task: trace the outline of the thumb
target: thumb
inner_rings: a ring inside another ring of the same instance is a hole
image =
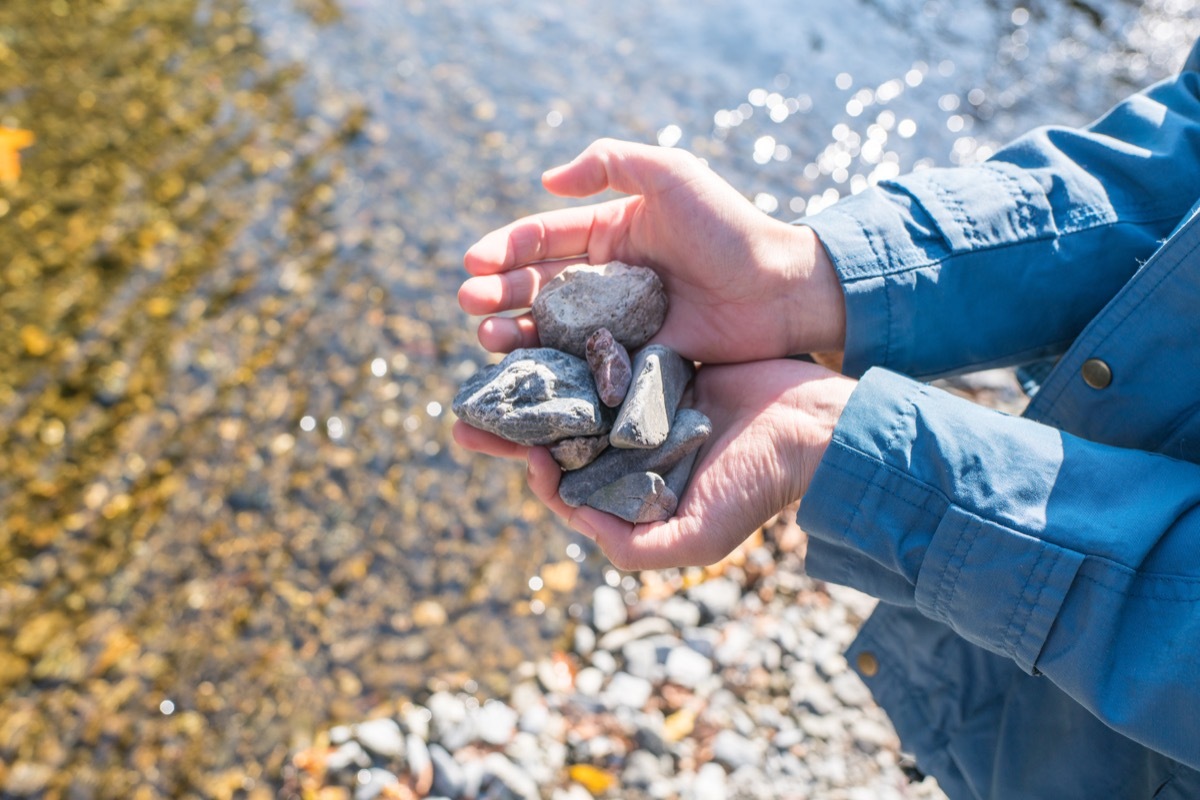
[[[700,162],[691,154],[683,150],[611,139],[600,139],[593,143],[569,163],[546,171],[542,177],[543,185],[553,194],[570,197],[585,197],[610,189],[626,194],[645,195],[659,192],[680,182],[688,171],[700,167]]]

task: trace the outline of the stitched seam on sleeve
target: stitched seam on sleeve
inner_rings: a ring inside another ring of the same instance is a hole
[[[887,472],[893,477],[905,478],[907,483],[927,491],[928,496],[937,499],[945,504],[945,499],[935,490],[897,470],[884,462],[873,461],[873,470],[872,477],[868,479],[853,471],[829,462],[823,464],[822,468],[840,472],[857,480],[867,482],[870,487],[893,498],[904,505],[924,513],[933,521],[938,518],[938,512],[923,504],[915,502],[876,482],[875,478],[881,472]],[[857,450],[846,448],[857,454]]]
[[[938,579],[938,587],[935,597],[935,604],[933,610],[940,615],[944,609],[951,603],[961,576],[962,570],[979,530],[978,523],[974,520],[968,520],[969,524],[964,528],[956,541],[954,550],[947,562],[942,574]]]
[[[1029,590],[1030,585],[1041,564],[1042,559],[1039,558],[1024,574],[1024,583],[1015,601],[1004,630],[1004,639],[1003,643],[1004,651],[1011,656],[1015,653],[1014,643],[1017,617],[1022,610],[1027,608],[1025,598]]]
[[[1024,638],[1035,609],[1039,606],[1048,580],[1059,558],[1058,551],[1043,549],[1042,557],[1037,562],[1021,594],[1022,602],[1017,606],[1024,609],[1023,618],[1018,625],[1014,625],[1017,608],[1010,619],[1010,627],[1006,634],[1009,641],[1008,653],[1014,657],[1018,657],[1021,643]],[[1037,587],[1032,602],[1024,602],[1029,589],[1031,584]],[[1033,579],[1036,574],[1037,580]]]

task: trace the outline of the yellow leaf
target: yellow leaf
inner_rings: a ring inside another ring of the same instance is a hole
[[[20,166],[19,151],[34,144],[35,138],[31,131],[19,129],[0,127],[0,182],[14,182],[20,177]]]
[[[594,796],[599,795],[611,788],[616,782],[616,778],[608,772],[594,766],[585,764],[577,764],[571,766],[568,771],[571,779],[585,787]]]

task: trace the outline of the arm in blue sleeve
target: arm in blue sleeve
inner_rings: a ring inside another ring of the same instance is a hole
[[[1192,655],[1200,651],[1200,580],[1200,466],[1158,455],[1093,443],[1026,419],[1010,417],[886,371],[874,368],[859,382],[802,503],[798,520],[810,536],[858,553],[872,562],[865,588],[886,583],[892,602],[903,602],[898,586],[924,615],[947,624],[967,640],[1014,660],[1026,672],[1040,672],[1114,729],[1192,767],[1200,767],[1200,717],[1180,710],[1200,707],[1200,663]]]
[[[803,221],[818,234],[840,276],[846,298],[847,326],[844,371],[855,377],[871,366],[883,366],[924,379],[987,367],[1018,364],[1060,354],[1151,253],[1200,196],[1200,85],[1200,45],[1182,75],[1126,100],[1085,129],[1042,128],[1014,142],[979,167],[925,170],[871,188]]]

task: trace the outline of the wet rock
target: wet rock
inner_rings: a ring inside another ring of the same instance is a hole
[[[631,350],[644,344],[661,326],[667,311],[667,297],[659,277],[650,269],[616,261],[603,265],[584,265],[569,267],[544,286],[533,301],[532,312],[541,344],[581,357],[585,356],[587,338],[600,328],[608,329],[618,343]]]
[[[661,476],[654,472],[629,473],[591,494],[585,503],[592,508],[612,514],[632,523],[644,523],[664,521],[674,514],[678,501]]]
[[[592,595],[592,625],[598,631],[603,633],[622,625],[627,621],[628,611],[622,594],[617,588],[606,586],[597,586]]]
[[[663,345],[651,345],[637,353],[633,366],[633,381],[608,438],[614,447],[648,449],[657,447],[666,441],[684,391],[694,372],[694,366]]]
[[[632,381],[632,367],[628,351],[613,336],[607,328],[601,328],[588,337],[585,346],[586,359],[592,372],[598,393],[603,403],[610,407],[619,407],[626,396]]]
[[[498,364],[486,367],[464,382],[452,404],[453,412],[470,425],[523,445],[545,445],[567,438],[598,435],[607,432],[610,426],[601,406],[589,369],[582,359],[549,348],[531,348],[514,350]]]
[[[681,409],[677,414],[669,436],[661,446],[651,450],[609,448],[587,467],[564,474],[559,486],[560,497],[569,505],[579,507],[597,490],[630,473],[641,472],[656,472],[660,474],[676,464],[685,456],[699,448],[712,432],[711,422],[705,415],[693,409]]]
[[[609,445],[608,437],[604,435],[590,437],[576,437],[562,440],[553,444],[549,448],[551,455],[564,471],[580,469],[595,460]]]

